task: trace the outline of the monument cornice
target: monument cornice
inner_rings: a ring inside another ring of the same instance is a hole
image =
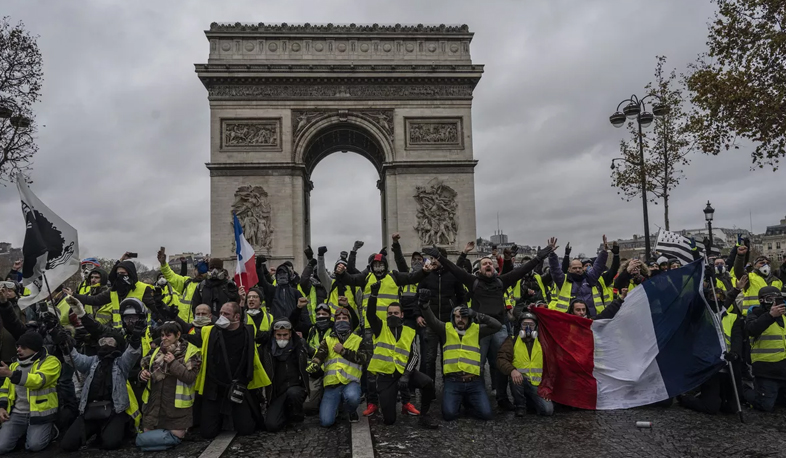
[[[210,177],[219,176],[306,176],[306,168],[304,164],[298,164],[290,162],[211,162],[204,165],[210,170]]]
[[[393,74],[444,75],[465,74],[471,77],[480,77],[484,71],[484,65],[480,64],[356,64],[320,64],[242,63],[210,63],[206,64],[195,64],[195,70],[201,78],[216,76],[243,75],[259,74],[277,74],[288,75],[300,73],[306,74],[325,73],[335,73],[338,77],[342,74],[357,74],[366,73]]]
[[[387,35],[403,35],[407,36],[418,35],[440,35],[461,36],[470,38],[474,35],[466,24],[460,25],[425,25],[421,24],[413,25],[404,25],[400,24],[390,25],[373,24],[369,25],[345,24],[289,24],[285,23],[273,24],[258,23],[254,24],[249,23],[245,24],[238,22],[231,24],[223,24],[214,22],[210,24],[210,29],[205,31],[207,36],[226,34],[273,34],[278,35],[285,34],[295,34],[299,35],[312,34],[323,36],[335,34],[346,35],[372,35],[376,34]]]

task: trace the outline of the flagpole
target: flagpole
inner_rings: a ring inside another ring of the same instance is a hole
[[[745,423],[740,401],[739,394],[733,367],[731,361],[726,360],[731,380],[739,418],[741,423]],[[715,302],[720,311],[724,304],[719,304],[718,302],[715,284],[715,273],[711,271],[710,278],[710,284]],[[719,314],[711,313],[716,329],[720,328],[720,332],[723,333],[722,324],[719,318]],[[704,256],[705,265],[709,267],[709,263],[706,250],[705,249]],[[730,338],[729,340],[729,344],[726,344],[727,353],[731,351],[730,344]],[[742,317],[738,317],[739,320]],[[725,336],[724,338],[724,344],[725,342]]]

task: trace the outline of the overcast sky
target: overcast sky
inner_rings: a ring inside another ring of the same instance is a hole
[[[209,250],[209,176],[204,164],[209,158],[209,110],[206,91],[194,73],[193,63],[207,62],[208,44],[203,32],[213,22],[468,24],[475,36],[471,46],[473,61],[485,65],[485,73],[475,92],[473,117],[478,234],[487,238],[496,227],[497,211],[503,231],[519,244],[543,244],[551,234],[585,252],[593,252],[604,232],[611,240],[643,233],[640,201],[624,202],[610,185],[609,166],[626,131],[612,128],[607,119],[618,103],[632,93],[643,94],[644,85],[652,79],[656,55],[668,56],[668,66],[682,71],[705,47],[708,20],[714,9],[709,0],[539,1],[259,1],[61,1],[5,0],[3,11],[15,23],[21,19],[40,40],[45,78],[41,103],[36,108],[40,130],[32,189],[50,207],[79,230],[82,256],[119,257],[125,250],[139,252],[143,262],[152,264],[159,245],[173,252]],[[708,198],[716,209],[716,226],[749,228],[751,211],[754,231],[760,232],[786,215],[781,200],[766,197],[782,185],[786,171],[750,170],[750,150],[742,149],[718,157],[692,156],[693,164],[685,169],[687,180],[674,192],[671,213],[672,229],[701,227]],[[379,197],[373,166],[355,154],[333,154],[314,170],[312,244],[329,246],[333,255],[349,248],[356,237],[366,241],[370,251],[380,245]],[[21,246],[24,229],[16,188],[0,188],[0,239]],[[355,200],[356,218],[338,223],[330,198],[340,192]],[[662,206],[650,205],[651,230],[663,224]]]

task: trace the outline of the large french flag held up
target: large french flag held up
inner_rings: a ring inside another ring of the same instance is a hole
[[[680,268],[662,273],[643,283],[630,292],[615,318],[595,321],[544,308],[533,309],[539,320],[539,337],[544,357],[544,374],[538,393],[558,403],[585,409],[608,410],[630,408],[650,404],[676,396],[699,386],[725,365],[722,355],[725,346],[719,325],[705,301],[702,293],[703,261],[699,260]]]
[[[258,279],[255,262],[255,252],[244,236],[242,227],[236,215],[233,212],[233,221],[237,259],[236,260],[236,271],[234,279],[236,284],[243,287],[247,290],[258,283]]]

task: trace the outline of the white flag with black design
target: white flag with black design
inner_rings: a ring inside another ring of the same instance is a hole
[[[46,298],[49,294],[44,278],[45,273],[49,287],[53,291],[79,270],[80,263],[78,249],[77,231],[52,211],[32,193],[29,187],[20,176],[17,182],[26,229],[23,250],[22,284],[30,291],[30,295],[19,299],[18,304],[23,309]]]
[[[678,259],[683,266],[694,261],[691,244],[691,239],[678,233],[662,230],[658,234],[655,250],[662,255],[670,259]],[[703,242],[695,241],[695,245],[702,254],[705,250]],[[710,256],[720,256],[720,250],[713,245]]]

